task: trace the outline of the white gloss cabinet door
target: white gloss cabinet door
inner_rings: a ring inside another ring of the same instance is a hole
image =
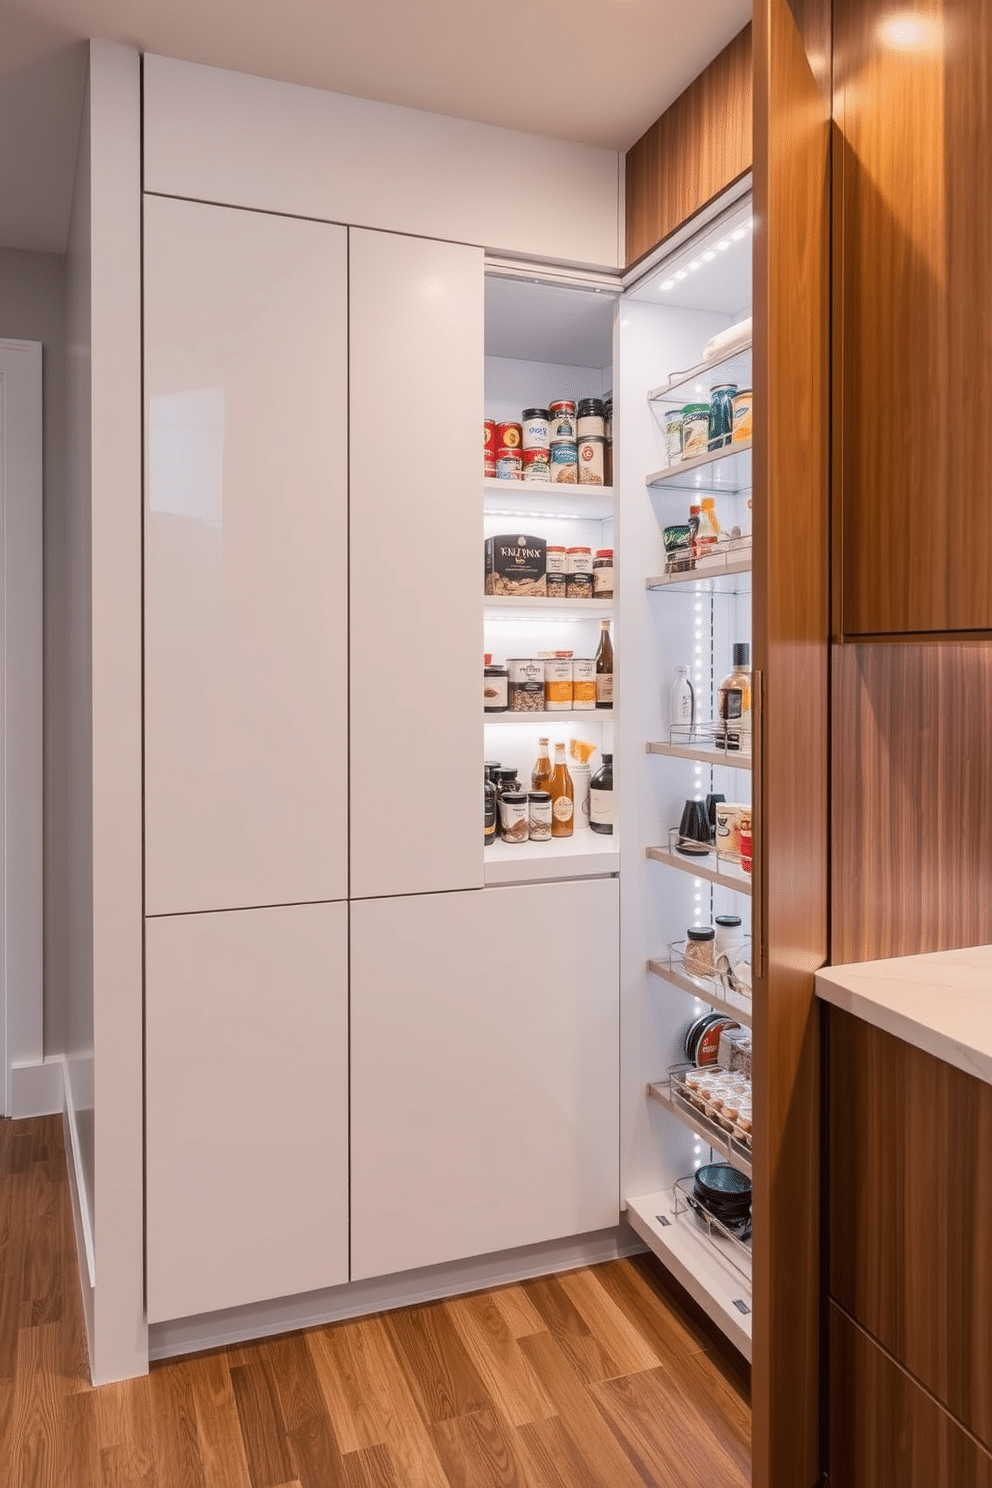
[[[481,249],[353,228],[350,233],[350,393],[351,897],[358,898],[479,887],[483,881],[482,784],[482,423],[484,416],[484,263]]]
[[[146,921],[146,1160],[147,1298],[149,1322],[174,1319],[339,1284],[348,1281],[348,905],[336,903],[158,918]]]
[[[189,202],[144,198],[146,461],[145,536],[145,663],[146,913],[157,914],[347,898],[347,236],[344,228]]]
[[[603,879],[353,903],[351,907],[352,1277],[367,1278],[589,1232],[618,1223],[618,881]]]

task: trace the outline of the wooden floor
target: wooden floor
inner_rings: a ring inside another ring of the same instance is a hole
[[[719,1343],[666,1293],[654,1259],[635,1258],[153,1366],[148,1378],[93,1389],[88,1382],[69,1198],[59,1118],[0,1122],[0,1488],[491,1488],[703,1488],[733,1488],[750,1484],[748,1387]]]

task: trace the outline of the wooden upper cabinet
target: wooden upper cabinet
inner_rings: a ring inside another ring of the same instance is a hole
[[[625,163],[626,220],[626,262],[629,267],[752,167],[752,29],[749,23],[627,152]]]
[[[889,0],[834,0],[836,117],[838,136],[834,170],[835,273],[835,463],[839,527],[835,629],[845,636],[992,630],[992,589],[988,577],[992,538],[992,507],[986,491],[992,460],[992,282],[988,270],[988,224],[992,203],[992,154],[987,143],[992,114],[992,13],[986,5],[956,0],[895,16]]]

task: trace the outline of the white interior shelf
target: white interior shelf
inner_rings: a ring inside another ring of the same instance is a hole
[[[612,518],[614,512],[613,487],[534,481],[519,481],[484,477],[484,510],[487,515],[502,515],[523,518],[534,516],[582,520],[604,520]]]
[[[750,594],[750,585],[734,582],[737,576],[750,575],[752,570],[752,557],[750,548],[734,554],[727,554],[721,563],[710,568],[699,567],[688,571],[647,577],[646,588],[654,591],[678,588],[682,593],[742,595]]]
[[[750,1028],[752,1024],[751,1002],[747,997],[734,995],[714,979],[694,978],[663,960],[652,958],[647,963],[648,969],[654,976],[679,989],[692,995],[702,1003],[734,1018],[743,1025]]]
[[[518,618],[528,620],[544,620],[550,618],[611,618],[613,613],[613,600],[581,599],[552,599],[539,597],[483,595],[484,614],[506,618]]]
[[[751,441],[721,446],[687,460],[682,460],[646,476],[646,484],[653,489],[666,486],[703,490],[730,495],[751,489],[751,467],[750,463]]]
[[[484,711],[485,725],[530,724],[566,725],[570,723],[577,724],[607,720],[612,721],[614,715],[612,709],[599,708],[573,709],[567,710],[545,710],[525,711],[521,710],[493,711]]]
[[[725,1131],[713,1120],[675,1095],[667,1083],[653,1082],[648,1085],[648,1095],[695,1135],[703,1137],[708,1145],[728,1163],[749,1177],[752,1171],[750,1158],[745,1155],[741,1145],[732,1140],[729,1133]]]
[[[740,1249],[734,1246],[731,1260],[729,1241],[725,1247],[706,1233],[692,1214],[684,1210],[676,1214],[673,1191],[663,1190],[626,1199],[627,1217],[633,1229],[745,1358],[751,1360],[751,1339],[752,1303],[750,1283],[742,1274]]]
[[[582,827],[569,838],[559,838],[544,842],[508,843],[499,839],[485,848],[484,877],[486,885],[512,884],[613,875],[619,873],[619,854],[613,837]]]
[[[682,403],[686,401],[685,390],[698,383],[704,383],[707,389],[715,383],[737,382],[738,386],[749,386],[751,381],[751,362],[752,340],[738,342],[726,354],[698,364],[692,368],[671,374],[667,382],[649,391],[647,395],[649,402]],[[716,378],[713,374],[719,371],[721,375]]]
[[[750,896],[752,892],[752,875],[744,872],[737,859],[717,855],[714,849],[705,856],[682,856],[666,845],[646,848],[647,858],[674,868],[693,877],[699,877]]]
[[[717,766],[724,766],[750,772],[753,768],[752,754],[727,750],[713,745],[691,743],[674,743],[662,741],[649,741],[646,746],[646,753],[695,761]]]

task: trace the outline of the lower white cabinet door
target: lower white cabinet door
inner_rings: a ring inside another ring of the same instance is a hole
[[[149,1322],[179,1318],[342,1283],[348,1280],[348,929],[345,902],[153,918],[146,922],[147,1301]]]
[[[367,1278],[589,1232],[618,1223],[618,882],[604,879],[363,901],[351,905],[352,1277]]]

